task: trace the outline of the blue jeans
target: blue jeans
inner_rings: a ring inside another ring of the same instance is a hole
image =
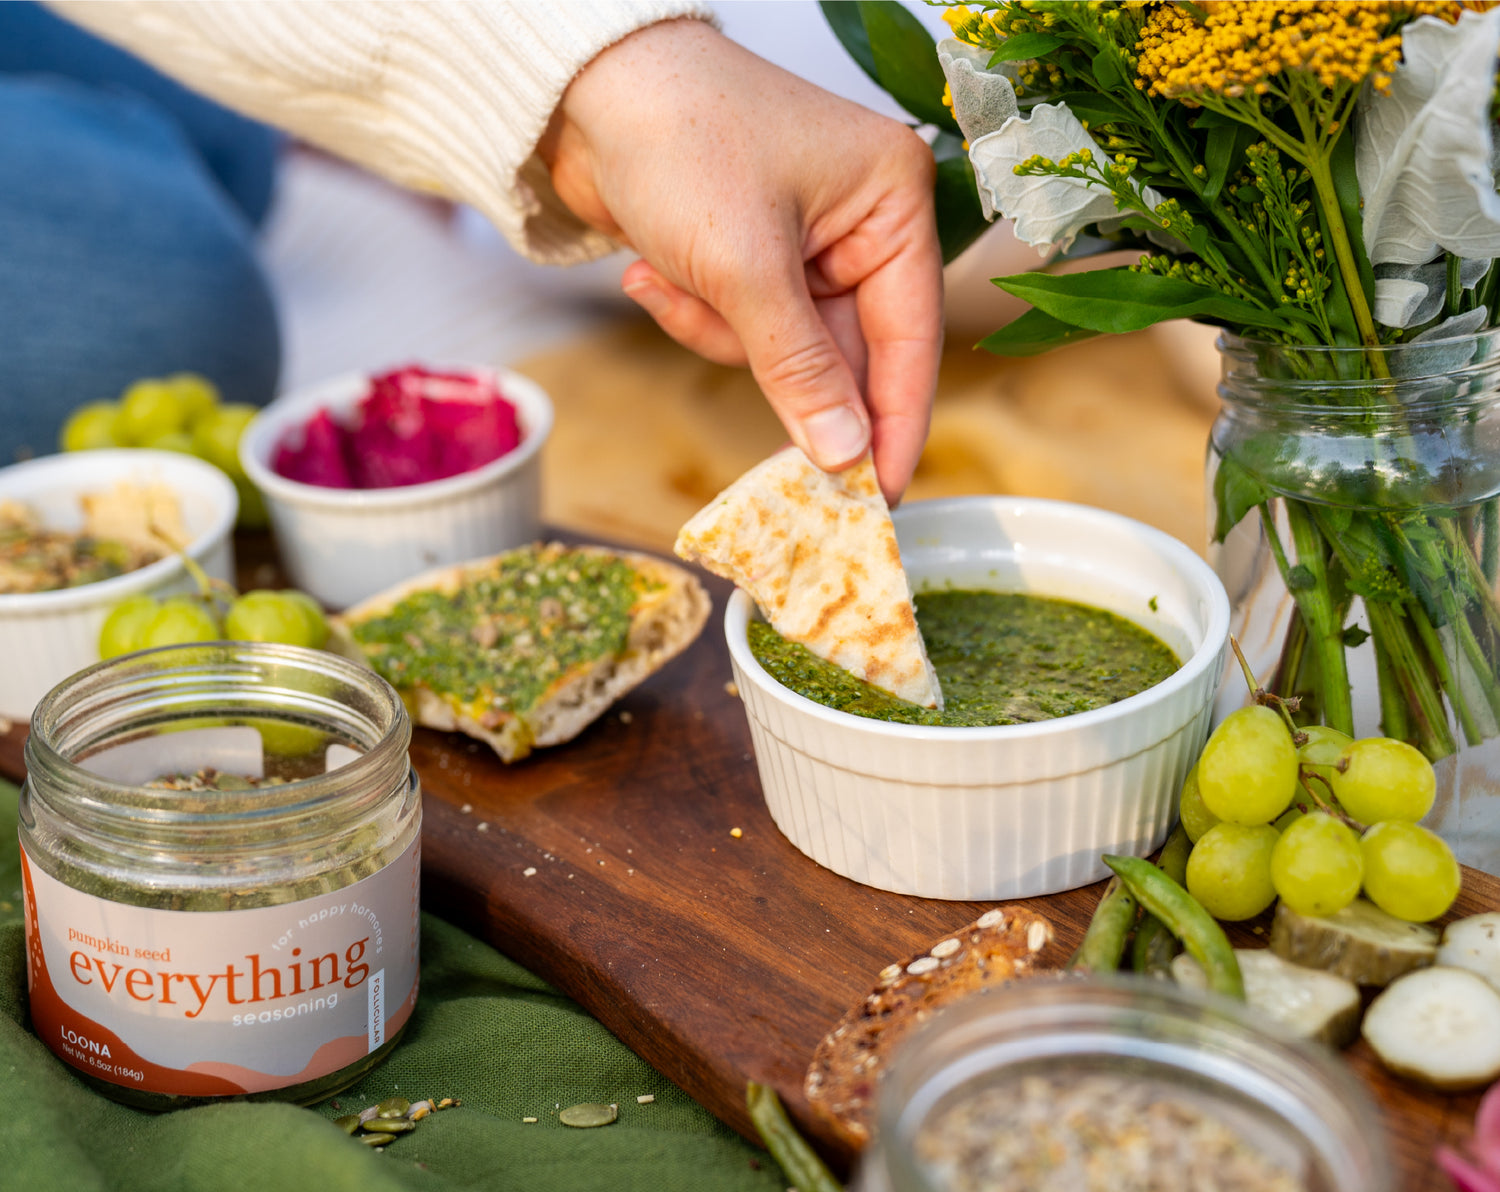
[[[139,62],[30,4],[0,3],[0,463],[56,450],[59,429],[70,411],[86,401],[114,398],[135,379],[191,370],[210,377],[229,401],[264,403],[274,394],[280,363],[280,341],[270,287],[255,257],[255,231],[271,200],[277,134],[191,94]]]

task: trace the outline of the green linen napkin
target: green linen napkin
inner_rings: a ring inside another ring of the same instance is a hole
[[[0,1076],[5,1090],[0,1128],[0,1186],[32,1192],[111,1190],[153,1192],[298,1192],[497,1189],[671,1192],[676,1189],[782,1192],[787,1182],[770,1156],[741,1139],[626,1048],[580,1007],[491,948],[433,915],[422,916],[422,990],[406,1034],[387,1060],[353,1087],[311,1110],[283,1104],[228,1103],[156,1115],[118,1105],[80,1083],[31,1031],[27,1011],[15,787],[0,782]],[[461,1106],[433,1114],[381,1152],[374,1151],[343,1134],[330,1119],[398,1094],[412,1100],[427,1096],[459,1098]],[[558,1110],[582,1102],[617,1102],[620,1120],[607,1127],[576,1130],[558,1122]]]

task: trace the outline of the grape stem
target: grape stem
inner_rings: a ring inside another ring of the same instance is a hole
[[[1355,820],[1334,804],[1323,800],[1312,788],[1309,780],[1315,780],[1323,784],[1327,790],[1329,799],[1333,798],[1331,784],[1325,776],[1308,766],[1299,766],[1299,783],[1306,792],[1318,810],[1342,822],[1357,834],[1363,836],[1367,827]]]
[[[1283,697],[1271,693],[1259,685],[1237,640],[1231,633],[1229,640],[1255,703],[1272,707],[1279,713],[1287,725],[1295,744],[1299,747],[1309,739],[1294,722],[1291,715],[1300,705],[1300,697]]]

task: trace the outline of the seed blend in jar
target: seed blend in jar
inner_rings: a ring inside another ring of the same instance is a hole
[[[1186,1093],[1148,1079],[1107,1073],[1068,1073],[1053,1075],[1032,1074],[974,1091],[936,1110],[923,1124],[913,1141],[916,1159],[943,1192],[1223,1192],[1310,1192],[1303,1180],[1261,1150],[1228,1120],[1201,1106]]]

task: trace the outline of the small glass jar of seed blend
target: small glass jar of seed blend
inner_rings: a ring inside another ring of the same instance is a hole
[[[377,675],[333,654],[274,644],[219,643],[168,647],[117,658],[80,672],[50,691],[33,713],[20,806],[20,837],[31,1019],[48,1048],[98,1090],[129,1105],[160,1110],[229,1097],[314,1102],[353,1082],[389,1052],[412,1013],[417,997],[420,788],[408,757],[410,722],[397,693]]]

